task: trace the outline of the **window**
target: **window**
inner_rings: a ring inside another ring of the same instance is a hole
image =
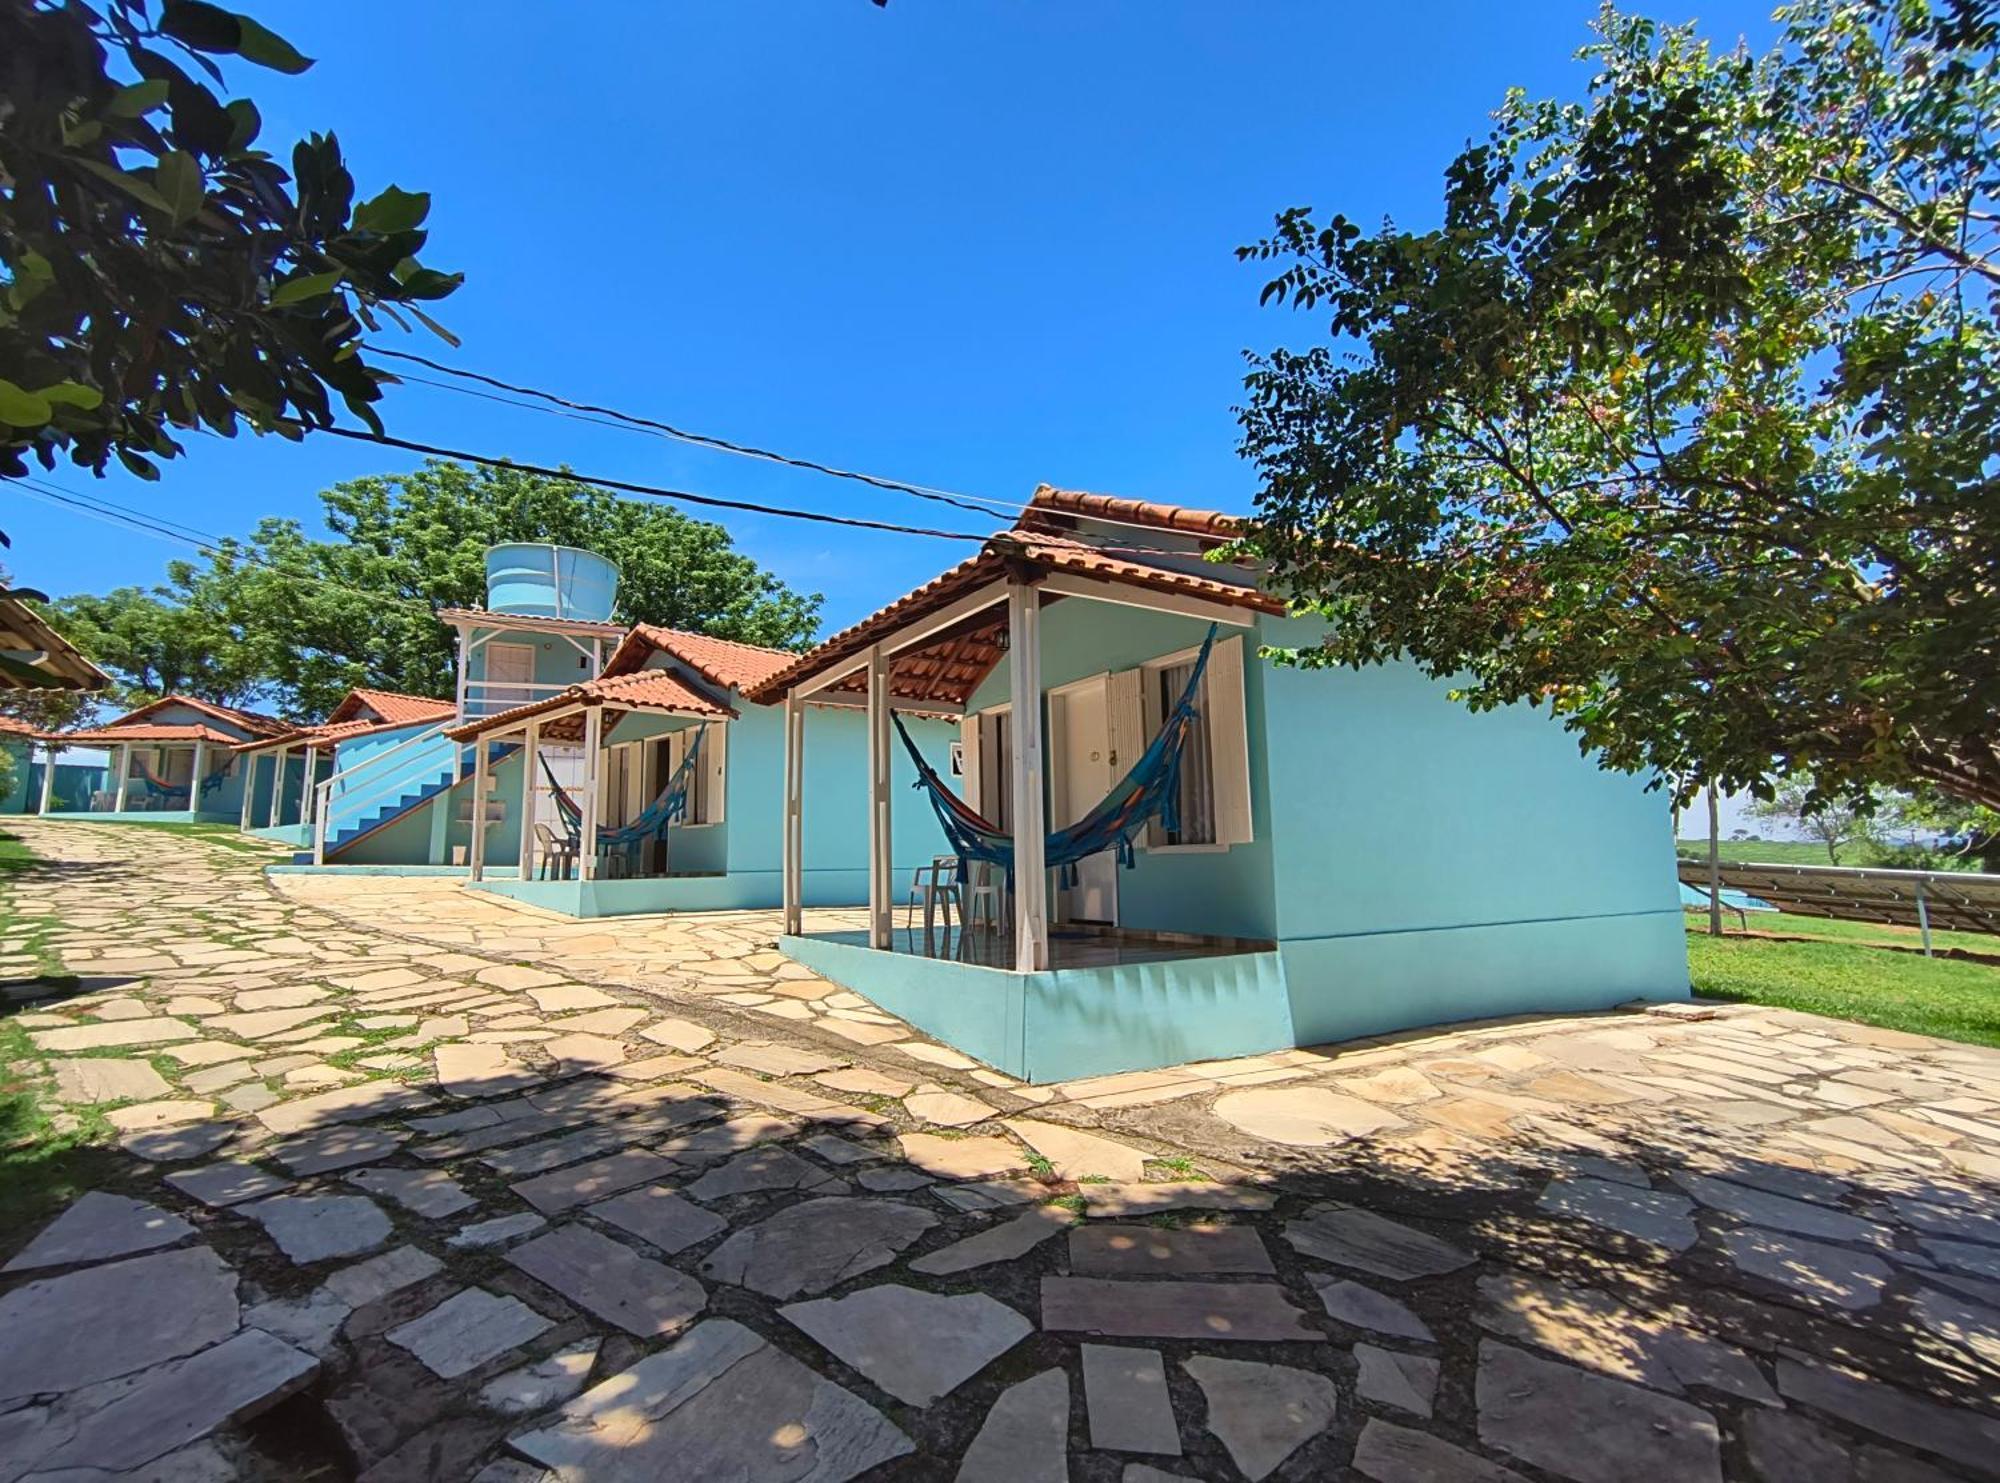
[[[1195,701],[1197,715],[1186,742],[1181,765],[1177,828],[1170,832],[1155,824],[1146,835],[1147,847],[1157,849],[1225,847],[1250,842],[1253,837],[1241,636],[1232,636],[1215,643]],[[1135,709],[1143,710],[1146,738],[1152,741],[1188,685],[1199,651],[1187,651],[1158,659],[1142,668]],[[1116,674],[1112,678],[1114,732],[1118,724],[1119,693],[1132,694]]]

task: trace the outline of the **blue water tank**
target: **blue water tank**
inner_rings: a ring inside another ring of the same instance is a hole
[[[486,557],[488,611],[588,621],[608,621],[612,618],[619,572],[610,561],[584,549],[545,543],[508,543],[489,548]]]

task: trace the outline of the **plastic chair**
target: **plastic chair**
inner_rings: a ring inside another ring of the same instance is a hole
[[[970,869],[965,900],[960,910],[961,932],[970,932],[975,922],[982,922],[984,931],[992,933],[1000,931],[1002,911],[1002,887],[993,880],[994,867],[985,862],[974,862]]]
[[[556,879],[568,880],[577,860],[578,846],[574,839],[557,836],[546,824],[536,823],[534,828],[541,850],[540,877],[548,880],[552,866],[557,870]]]
[[[906,904],[905,932],[913,932],[915,908],[922,905],[927,940],[935,929],[936,907],[942,902],[945,909],[945,931],[949,935],[951,913],[961,900],[957,880],[957,859],[953,856],[940,856],[914,871]],[[964,913],[960,909],[961,925]]]

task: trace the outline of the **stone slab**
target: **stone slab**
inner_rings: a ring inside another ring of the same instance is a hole
[[[1005,1120],[1004,1126],[1050,1162],[1057,1177],[1068,1180],[1095,1178],[1127,1183],[1142,1180],[1147,1157],[1143,1151],[1102,1136],[1044,1120],[1017,1118]]]
[[[52,1062],[51,1069],[55,1078],[57,1100],[68,1103],[94,1103],[168,1097],[173,1089],[149,1062],[143,1060],[102,1057],[80,1057]]]
[[[234,1138],[240,1130],[240,1125],[230,1121],[214,1121],[129,1133],[120,1138],[120,1147],[135,1157],[157,1162],[177,1162],[206,1156]]]
[[[442,1262],[416,1246],[403,1245],[329,1274],[322,1285],[351,1308],[360,1308],[427,1279],[444,1270]]]
[[[512,1185],[513,1191],[548,1216],[611,1196],[635,1186],[659,1180],[673,1171],[672,1161],[645,1150],[629,1149],[605,1158],[560,1169]]]
[[[99,1262],[171,1246],[194,1233],[193,1227],[179,1217],[150,1204],[121,1195],[92,1190],[83,1194],[0,1269],[14,1272]]]
[[[1390,1350],[1368,1344],[1357,1344],[1353,1351],[1358,1367],[1356,1393],[1359,1398],[1426,1418],[1431,1417],[1440,1374],[1440,1363],[1437,1359]]]
[[[1248,1481],[1257,1483],[1332,1423],[1337,1413],[1337,1394],[1331,1381],[1323,1375],[1287,1366],[1239,1361],[1204,1355],[1184,1360],[1183,1367],[1200,1387],[1207,1401],[1206,1427],[1222,1442]]]
[[[1252,1186],[1191,1179],[1187,1181],[1085,1184],[1078,1189],[1091,1217],[1119,1218],[1181,1210],[1237,1211],[1266,1211],[1273,1207],[1277,1198],[1272,1192]]]
[[[1416,1314],[1400,1301],[1354,1281],[1334,1278],[1316,1279],[1315,1288],[1330,1316],[1351,1326],[1387,1335],[1428,1342],[1434,1339],[1432,1331]]]
[[[1070,1227],[1076,1217],[1060,1207],[1038,1206],[1012,1219],[980,1231],[910,1262],[911,1270],[933,1276],[951,1275],[999,1262],[1015,1260],[1058,1233]]]
[[[704,1260],[699,1271],[710,1280],[745,1286],[780,1299],[821,1291],[886,1264],[938,1223],[936,1215],[899,1201],[826,1196],[793,1205],[759,1223],[735,1232]]]
[[[1579,1483],[1630,1483],[1635,1460],[1643,1459],[1647,1483],[1721,1483],[1720,1441],[1716,1420],[1700,1408],[1644,1388],[1531,1355],[1487,1339],[1480,1344],[1476,1389],[1479,1439],[1486,1445]]]
[[[1521,1474],[1421,1431],[1371,1417],[1365,1424],[1355,1447],[1353,1469],[1376,1483],[1528,1483]]]
[[[2000,1419],[1944,1405],[1891,1386],[1859,1378],[1823,1366],[1803,1364],[1781,1357],[1777,1365],[1778,1388],[1788,1401],[1808,1406],[1845,1424],[1951,1459],[1982,1478],[2000,1476]]]
[[[388,1331],[388,1341],[409,1351],[434,1373],[447,1380],[466,1374],[547,1331],[554,1325],[515,1298],[499,1296],[478,1287],[461,1291],[416,1319]]]
[[[1190,1282],[1137,1282],[1090,1278],[1044,1277],[1041,1282],[1042,1328],[1120,1337],[1248,1342],[1326,1341],[1324,1334],[1306,1324],[1282,1288],[1266,1284]]]
[[[1444,1240],[1370,1211],[1335,1205],[1311,1212],[1304,1218],[1288,1222],[1283,1231],[1284,1239],[1302,1254],[1397,1281],[1407,1281],[1453,1272],[1475,1261],[1474,1255]]]
[[[1635,1189],[1623,1184],[1592,1178],[1575,1178],[1552,1181],[1539,1200],[1539,1208],[1551,1214],[1580,1219],[1678,1253],[1694,1245],[1699,1233],[1691,1216],[1693,1203],[1683,1195],[1662,1191]]]
[[[373,1128],[335,1127],[323,1131],[283,1140],[270,1146],[269,1155],[295,1175],[305,1177],[374,1162],[391,1155],[412,1136],[405,1131]]]
[[[466,1226],[447,1239],[447,1245],[459,1250],[478,1249],[501,1244],[541,1229],[548,1224],[546,1218],[534,1212],[519,1212]]]
[[[567,1224],[509,1250],[504,1259],[582,1308],[644,1340],[677,1333],[701,1313],[708,1299],[698,1282],[677,1270],[644,1257],[617,1240],[581,1225]]]
[[[900,1135],[899,1142],[905,1161],[929,1173],[947,1179],[987,1179],[1027,1169],[1027,1159],[1021,1148],[1009,1140],[996,1137],[948,1138],[933,1134],[908,1133]]]
[[[664,1188],[656,1186],[634,1190],[588,1207],[588,1213],[635,1236],[669,1255],[701,1243],[729,1228],[727,1220]]]
[[[529,1415],[569,1399],[584,1387],[601,1344],[594,1338],[562,1349],[542,1360],[502,1374],[481,1389],[480,1401],[487,1409],[508,1415]]]
[[[1081,1350],[1090,1441],[1092,1448],[1180,1456],[1183,1450],[1175,1420],[1162,1357],[1156,1350],[1131,1347],[1083,1344]]]
[[[1053,1368],[1008,1387],[994,1403],[960,1463],[954,1483],[1069,1483],[1068,1446],[1070,1390],[1068,1377],[1061,1368]]]
[[[191,1357],[149,1372],[133,1390],[90,1416],[71,1440],[36,1462],[37,1471],[49,1472],[80,1468],[129,1473],[228,1424],[256,1415],[310,1384],[320,1368],[318,1360],[258,1329],[248,1329]]]
[[[208,1247],[196,1246],[136,1257],[26,1284],[0,1298],[0,1401],[48,1392],[69,1391],[183,1356],[226,1338],[239,1325],[235,1273]]]
[[[30,1032],[30,1040],[38,1050],[57,1053],[128,1046],[164,1044],[198,1038],[202,1031],[182,1020],[170,1017],[153,1017],[144,1019],[116,1021]]]
[[[1259,1232],[1252,1227],[1215,1224],[1196,1224],[1174,1229],[1143,1225],[1093,1223],[1071,1232],[1069,1239],[1070,1272],[1077,1276],[1124,1277],[1236,1274],[1275,1275],[1275,1269]]]
[[[1034,1331],[1031,1324],[1017,1312],[985,1294],[943,1295],[894,1284],[881,1284],[838,1299],[818,1299],[786,1305],[779,1314],[887,1392],[910,1405],[927,1406],[953,1390]]]
[[[1723,1233],[1720,1243],[1724,1254],[1739,1271],[1779,1284],[1791,1290],[1850,1312],[1871,1307],[1880,1301],[1893,1275],[1887,1264],[1872,1255],[1783,1233],[1747,1227]]]
[[[713,1202],[741,1194],[785,1190],[812,1191],[846,1186],[834,1176],[781,1146],[765,1146],[747,1150],[714,1167],[686,1186],[686,1194],[697,1201]]]
[[[223,1208],[272,1195],[288,1187],[292,1182],[248,1163],[225,1161],[175,1171],[166,1175],[166,1182],[190,1197],[211,1208]]]
[[[257,1118],[272,1132],[280,1134],[303,1133],[322,1126],[355,1122],[433,1105],[433,1099],[419,1090],[393,1081],[381,1080],[340,1088],[283,1103],[260,1111]]]
[[[361,1169],[346,1176],[347,1182],[373,1195],[390,1200],[417,1215],[430,1219],[445,1218],[476,1206],[478,1201],[449,1176],[436,1169],[407,1169],[389,1166]]]
[[[1322,1147],[1407,1126],[1406,1120],[1375,1103],[1322,1088],[1289,1086],[1231,1092],[1217,1099],[1211,1110],[1214,1115],[1253,1137],[1290,1146]]]
[[[393,1232],[388,1216],[370,1200],[357,1196],[280,1195],[238,1207],[239,1212],[258,1222],[291,1261],[302,1264],[365,1253],[386,1242]]]
[[[553,1425],[513,1438],[513,1449],[565,1476],[605,1483],[655,1483],[664,1476],[697,1479],[791,1479],[801,1483],[841,1483],[915,1450],[908,1438],[873,1408],[733,1321],[714,1319],[698,1324],[673,1344],[570,1401]]]

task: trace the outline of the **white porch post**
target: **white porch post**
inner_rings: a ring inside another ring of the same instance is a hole
[[[251,820],[254,798],[254,785],[258,768],[259,757],[254,751],[242,754],[243,763],[242,794],[240,805],[239,830],[247,832],[251,827]]]
[[[191,816],[198,815],[200,808],[201,793],[206,746],[204,738],[197,736],[194,742],[189,789],[190,793],[189,812]]]
[[[790,936],[802,933],[802,803],[804,706],[795,689],[787,693],[785,701],[785,756],[783,844],[783,879],[784,933]]]
[[[1016,580],[1008,583],[1009,658],[1014,742],[1011,773],[1014,876],[1014,925],[1017,972],[1035,972],[1048,967],[1045,803],[1043,794],[1044,748],[1039,641],[1039,594],[1032,584]]]
[[[526,728],[523,761],[522,803],[520,811],[519,878],[525,881],[534,879],[536,840],[535,832],[537,796],[536,780],[540,731],[539,720],[531,720]]]
[[[266,827],[276,828],[281,822],[285,771],[290,750],[290,746],[280,747],[275,756],[273,780]]]
[[[603,708],[600,704],[586,707],[584,729],[586,792],[579,846],[579,876],[582,881],[595,880],[597,867],[597,839],[600,816],[601,744]]]
[[[868,652],[867,673],[868,762],[869,778],[869,914],[871,947],[886,950],[892,946],[893,918],[890,776],[890,710],[887,659],[878,645]]]
[[[63,748],[60,743],[49,739],[45,744],[45,759],[41,785],[38,812],[44,816],[51,810],[53,784],[58,757]]]
[[[462,626],[458,628],[456,676],[456,713],[459,720],[466,719],[469,650],[467,630]]]
[[[122,813],[126,810],[129,782],[131,750],[131,742],[120,744],[119,753],[119,772],[114,802],[114,812]]]
[[[302,823],[306,826],[307,838],[312,838],[316,828],[320,804],[318,770],[318,764],[323,754],[322,749],[316,745],[310,745],[305,749],[304,760],[305,779],[302,798]]]
[[[477,882],[483,879],[486,835],[486,796],[487,790],[489,741],[485,736],[474,738],[475,755],[474,759],[471,834],[469,851],[470,879]]]

